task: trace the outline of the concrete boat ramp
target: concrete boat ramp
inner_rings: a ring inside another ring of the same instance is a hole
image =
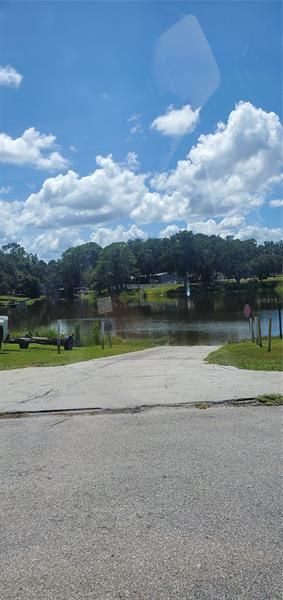
[[[53,367],[26,368],[0,372],[0,413],[90,409],[129,410],[146,406],[173,406],[183,404],[193,404],[197,402],[218,402],[230,400],[251,398],[264,393],[282,392],[283,377],[282,373],[274,372],[241,370],[237,368],[206,364],[203,359],[217,346],[166,346],[105,358],[63,366]]]

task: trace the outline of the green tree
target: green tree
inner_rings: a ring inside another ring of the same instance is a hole
[[[120,289],[125,285],[131,281],[131,277],[136,276],[136,258],[127,243],[119,242],[110,245],[102,250],[96,267],[94,272],[93,281],[98,290],[109,289],[110,291],[113,289]]]
[[[80,286],[87,285],[91,279],[91,275],[90,272],[93,272],[96,266],[101,250],[100,246],[93,242],[88,242],[88,243],[67,249],[63,254],[58,266],[58,274],[60,278],[60,283],[70,294],[73,292],[73,288]]]

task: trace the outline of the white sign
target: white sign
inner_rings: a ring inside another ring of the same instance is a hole
[[[105,297],[101,298],[98,298],[97,301],[98,313],[101,314],[105,314],[109,312],[112,312],[112,301],[111,297]]]

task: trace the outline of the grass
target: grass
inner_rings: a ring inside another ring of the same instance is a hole
[[[46,300],[46,296],[44,295],[41,296],[37,298],[31,298],[22,296],[4,295],[0,295],[0,306],[12,302],[24,302],[28,305],[32,305],[36,302],[39,301]]]
[[[267,394],[263,395],[257,396],[256,400],[268,406],[274,406],[283,405],[283,395],[281,394]]]
[[[192,291],[197,292],[207,291],[214,292],[235,292],[260,290],[262,292],[272,292],[278,297],[278,301],[283,298],[283,276],[280,275],[261,280],[247,278],[241,279],[239,283],[232,279],[220,280],[206,284],[199,282],[191,282],[191,287]],[[153,285],[146,285],[140,288],[142,297],[149,301],[161,301],[161,299],[168,299],[184,292],[184,286],[181,284],[174,284]],[[124,303],[133,302],[138,302],[140,298],[140,293],[138,289],[124,290],[119,296],[120,301]]]
[[[199,409],[207,409],[209,408],[209,404],[205,402],[197,402],[196,404],[195,402],[195,407]]]
[[[278,282],[274,289],[277,295],[278,294],[282,300],[283,298],[283,280],[282,280]]]
[[[91,304],[96,302],[97,300],[97,294],[93,291],[88,291],[90,292],[81,293],[80,295],[80,299],[88,302]]]
[[[137,302],[141,299],[145,299],[149,301],[160,301],[160,299],[172,296],[178,294],[184,290],[184,285],[175,283],[168,284],[146,285],[143,287],[127,290],[125,290],[119,294],[119,300],[124,303],[133,302]]]
[[[276,295],[280,301],[283,297],[283,276],[278,275],[265,279],[259,280],[255,278],[242,278],[239,283],[233,279],[226,279],[213,281],[209,283],[195,282],[197,283],[191,283],[191,287],[192,291],[206,291],[218,293],[221,292],[249,292],[258,291],[262,293],[271,293]]]
[[[28,367],[34,367],[57,366],[122,354],[145,349],[160,345],[160,340],[147,339],[135,340],[122,340],[115,338],[112,347],[109,347],[107,340],[104,350],[99,346],[94,346],[74,348],[72,351],[65,351],[62,348],[60,354],[57,353],[57,347],[39,346],[31,344],[28,349],[21,349],[17,346],[11,346],[4,344],[0,353],[0,370],[21,368]]]
[[[174,294],[178,293],[184,290],[184,286],[181,284],[176,284],[166,284],[155,286],[149,286],[144,288],[144,293],[148,301],[149,300],[154,300],[167,295]]]
[[[263,338],[263,346],[261,347],[249,341],[234,343],[229,343],[223,346],[218,350],[211,353],[206,357],[205,361],[210,364],[217,364],[237,367],[241,369],[261,370],[274,371],[283,371],[283,340],[275,337],[272,341],[272,348],[270,352],[267,351],[267,340]]]
[[[119,300],[124,304],[126,304],[130,302],[138,302],[140,298],[140,294],[138,289],[133,289],[129,290],[126,290],[122,291],[119,295]]]

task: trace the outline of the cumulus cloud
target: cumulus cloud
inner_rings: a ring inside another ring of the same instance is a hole
[[[238,232],[240,226],[242,226],[245,222],[245,217],[238,215],[234,215],[223,219],[218,222],[213,219],[209,219],[205,221],[196,221],[188,225],[188,229],[194,233],[201,233],[207,235],[218,235],[224,238],[229,235],[234,235],[236,230]]]
[[[166,136],[183,136],[193,131],[196,127],[199,121],[200,108],[193,110],[189,104],[179,109],[174,109],[172,105],[168,107],[167,112],[163,115],[157,117],[151,124],[151,128]]]
[[[247,225],[241,228],[235,235],[235,238],[243,240],[252,239],[256,239],[258,243],[262,243],[266,241],[280,242],[283,238],[283,228],[273,228],[263,227],[256,225]]]
[[[20,85],[23,79],[23,77],[16,69],[9,65],[5,65],[7,66],[0,66],[0,85],[10,87],[14,87],[18,88]]]
[[[134,223],[128,230],[123,225],[119,225],[115,228],[101,227],[94,231],[91,236],[91,240],[103,247],[115,242],[126,242],[130,240],[139,239],[145,240],[147,238],[147,234],[143,230],[138,228]]]
[[[131,169],[135,171],[135,170],[139,169],[140,165],[139,160],[138,162],[138,157],[136,153],[131,151],[127,155],[126,165]]]
[[[75,228],[61,228],[50,231],[44,232],[34,237],[30,241],[30,237],[24,236],[21,240],[21,244],[32,252],[37,254],[47,260],[56,257],[62,253],[66,248],[76,246],[84,243],[84,240],[81,236],[79,231]]]
[[[273,112],[267,112],[247,102],[240,102],[230,114],[227,123],[218,123],[215,133],[200,136],[196,145],[192,147],[185,160],[180,160],[174,170],[155,175],[150,182],[151,188],[158,193],[158,207],[154,197],[144,199],[135,212],[135,219],[146,222],[152,218],[165,221],[188,219],[192,217],[223,216],[228,213],[242,211],[246,213],[264,202],[268,191],[279,182],[282,165],[281,143],[282,139],[282,128],[278,116]]]
[[[135,207],[139,205],[143,199],[151,195],[147,188],[145,181],[145,174],[137,174],[132,169],[132,163],[136,158],[128,155],[127,164],[123,165],[115,162],[111,155],[104,157],[100,156],[96,157],[97,168],[89,175],[82,177],[70,169],[65,175],[61,174],[45,180],[39,192],[31,194],[25,202],[21,218],[22,222],[29,223],[36,227],[53,227],[55,221],[60,226],[74,226],[89,225],[97,223],[101,224],[111,220],[129,217]],[[131,168],[127,165],[130,159]]]
[[[54,150],[56,138],[53,134],[42,134],[34,128],[30,128],[25,130],[22,136],[14,139],[4,133],[0,133],[0,162],[20,166],[29,165],[39,169],[48,170],[52,170],[65,169],[68,165],[68,161],[60,155],[58,151]]]
[[[274,208],[281,207],[283,206],[283,199],[274,199],[269,202],[269,205]]]
[[[115,162],[112,155],[96,157],[96,168],[89,175],[81,176],[72,170],[46,179],[38,191],[31,193],[21,204],[0,200],[0,217],[2,230],[6,227],[11,236],[15,235],[15,229],[23,235],[28,230],[33,232],[33,237],[68,228],[78,231],[95,225],[102,230],[99,244],[133,236],[140,237],[145,233],[137,227],[142,223],[162,222],[168,226],[160,232],[161,236],[173,235],[177,230],[179,221],[187,223],[192,231],[220,235],[252,236],[259,240],[273,236],[277,239],[279,230],[245,224],[245,217],[261,204],[266,203],[274,207],[282,205],[280,200],[270,200],[271,195],[276,198],[282,177],[281,172],[281,143],[282,129],[277,115],[254,106],[248,102],[241,102],[233,110],[225,123],[219,123],[212,134],[201,135],[184,160],[180,160],[172,171],[153,174],[139,172],[138,156],[133,152],[129,153],[124,162]],[[32,130],[27,130],[24,135],[13,142],[24,139],[24,143],[10,147],[11,138],[0,140],[0,161],[12,155],[14,164],[21,160],[38,166],[44,160],[51,162],[50,148],[55,141],[54,136],[46,136]],[[112,220],[121,223],[122,219],[136,223],[137,230],[118,228],[110,229],[109,224]],[[28,151],[34,137],[36,142],[32,153]],[[95,230],[92,236],[99,235]]]
[[[19,219],[22,209],[22,203],[14,201],[0,200],[0,246],[6,243],[14,240],[20,230]]]
[[[247,224],[244,217],[240,215],[234,215],[217,221],[214,219],[209,219],[201,221],[195,221],[187,225],[187,230],[195,234],[215,235],[224,238],[231,236],[237,239],[245,240],[248,239],[255,239],[258,243],[262,243],[265,241],[280,241],[283,237],[283,228],[273,228],[263,227],[257,224],[251,225]],[[168,226],[159,233],[159,237],[170,237],[183,229],[174,224]]]
[[[169,238],[179,232],[181,229],[178,225],[174,224],[170,224],[172,225],[169,225],[165,228],[159,232],[159,238]]]

